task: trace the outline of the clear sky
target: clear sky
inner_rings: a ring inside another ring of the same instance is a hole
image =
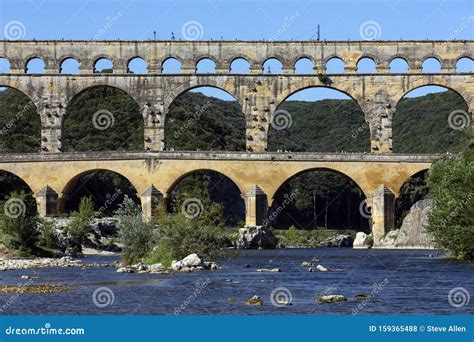
[[[25,27],[20,29],[22,39],[153,39],[155,30],[157,39],[170,39],[173,33],[176,39],[184,39],[196,33],[200,39],[283,40],[307,40],[315,38],[317,24],[321,27],[321,39],[336,40],[359,40],[376,38],[381,40],[408,39],[474,39],[474,0],[372,0],[368,1],[354,0],[313,1],[293,0],[225,0],[166,0],[162,1],[138,0],[0,0],[0,39],[8,37],[7,29],[10,22],[19,22]],[[362,30],[369,25],[366,31]]]

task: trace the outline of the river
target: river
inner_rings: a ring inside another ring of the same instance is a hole
[[[255,251],[232,251],[227,259],[216,261],[224,268],[216,271],[204,271],[189,273],[175,273],[170,275],[117,273],[114,268],[54,268],[36,269],[38,278],[33,280],[33,284],[47,283],[73,285],[72,291],[47,294],[0,294],[0,302],[4,307],[3,314],[12,315],[175,315],[234,315],[338,314],[347,315],[355,314],[366,315],[473,314],[474,307],[472,302],[458,308],[449,303],[448,294],[451,289],[461,287],[474,295],[474,265],[443,258],[440,252],[429,250],[355,250],[347,248],[329,249],[286,249]],[[0,276],[2,285],[25,283],[20,275],[34,275],[32,270],[1,271]],[[338,272],[310,272],[299,265],[304,261],[309,261],[315,257],[321,259],[316,264],[343,270]],[[348,301],[329,304],[315,304],[315,297],[321,293],[343,294]],[[273,305],[270,298],[272,291],[277,291],[280,299],[291,299],[292,305]],[[83,262],[113,262],[117,257],[89,256]],[[261,306],[250,306],[243,303],[254,295],[258,295],[265,303]],[[354,294],[375,294],[376,299],[371,301],[355,301]],[[256,268],[281,268],[281,273],[257,273]]]

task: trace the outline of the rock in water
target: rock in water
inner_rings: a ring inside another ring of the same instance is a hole
[[[181,262],[184,267],[195,267],[200,265],[202,261],[201,260],[196,253],[192,253],[194,254],[191,254],[182,259]]]
[[[434,245],[432,237],[425,229],[429,213],[433,205],[433,201],[430,199],[426,199],[416,202],[410,209],[410,211],[404,219],[401,228],[396,230],[391,231],[384,236],[380,241],[378,248],[410,248],[421,249],[434,248]]]
[[[303,267],[312,267],[313,265],[312,263],[307,261],[303,261],[300,266]]]
[[[324,240],[318,243],[318,247],[352,247],[354,239],[350,236],[341,234],[334,237],[331,237]]]
[[[360,301],[371,301],[375,299],[375,297],[370,295],[361,294],[357,294],[353,297],[357,300]]]
[[[263,300],[259,297],[256,295],[253,296],[253,297],[245,302],[246,305],[259,305],[257,306],[263,305]]]
[[[316,268],[318,271],[323,272],[328,272],[329,270],[323,266],[321,265],[317,265]]]
[[[281,272],[281,269],[277,268],[272,268],[274,269],[257,269],[256,272]]]
[[[317,303],[320,304],[327,303],[331,303],[343,301],[347,301],[347,299],[342,295],[320,295],[317,299]]]
[[[353,242],[353,248],[356,249],[366,249],[372,247],[373,242],[372,235],[373,234],[367,234],[363,232],[358,232],[354,241]]]
[[[121,273],[134,273],[134,270],[132,268],[128,267],[122,267],[118,268],[116,272]]]
[[[258,248],[267,249],[272,249],[276,248],[277,240],[271,231],[267,228],[263,226],[259,226],[255,227],[247,227],[239,229],[239,238],[237,242],[237,248],[244,249],[260,249]]]

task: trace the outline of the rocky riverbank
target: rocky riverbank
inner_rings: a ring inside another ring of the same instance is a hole
[[[104,267],[113,267],[117,265],[115,263],[111,264],[103,263],[84,263],[78,259],[74,259],[70,257],[66,256],[61,258],[46,258],[24,259],[0,259],[0,271],[23,269],[47,268],[56,267],[76,267],[81,268]]]

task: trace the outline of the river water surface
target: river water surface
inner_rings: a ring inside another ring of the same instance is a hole
[[[12,315],[112,315],[175,315],[224,315],[235,314],[242,315],[335,314],[351,315],[392,314],[410,315],[427,314],[474,314],[473,299],[461,306],[449,304],[448,293],[454,288],[462,288],[474,296],[474,264],[463,263],[443,258],[439,252],[422,250],[359,250],[336,248],[331,249],[287,249],[256,251],[232,251],[229,258],[216,261],[224,268],[216,271],[204,271],[189,273],[176,273],[169,275],[116,273],[116,268],[48,268],[35,270],[37,278],[33,280],[33,284],[63,284],[72,285],[72,290],[68,292],[45,294],[0,294],[0,304],[4,306],[3,314]],[[20,275],[33,275],[33,270],[16,270],[0,272],[0,285],[15,285],[27,282]],[[338,272],[310,272],[299,265],[316,257],[320,259],[316,264],[343,270]],[[343,294],[349,301],[330,304],[315,304],[315,298],[322,293]],[[113,262],[118,257],[90,256],[84,259],[84,263],[101,262]],[[254,295],[258,295],[265,303],[261,306],[248,306],[243,303]],[[291,299],[292,305],[272,305],[271,293],[278,293],[277,300]],[[355,300],[354,294],[375,294],[376,300],[362,302]],[[256,273],[257,268],[281,268],[279,273]]]

